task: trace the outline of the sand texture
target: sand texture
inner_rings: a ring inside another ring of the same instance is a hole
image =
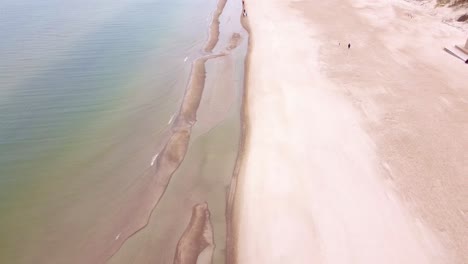
[[[195,264],[212,263],[212,256],[214,247],[213,234],[213,229],[210,220],[210,214],[207,203],[203,204],[198,204],[193,207],[190,222],[178,243],[174,260],[174,264]],[[201,256],[204,251],[206,251],[205,256]]]
[[[466,214],[468,210],[468,103],[467,66],[443,51],[444,46],[464,43],[467,33],[460,29],[444,23],[425,8],[406,2],[391,2],[363,0],[297,1],[275,0],[246,0],[250,37],[250,46],[247,71],[244,120],[246,128],[244,147],[234,202],[233,263],[467,263],[468,229]]]

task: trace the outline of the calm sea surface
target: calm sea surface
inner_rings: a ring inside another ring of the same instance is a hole
[[[210,15],[217,3],[213,0],[0,0],[0,263],[71,263],[81,254],[80,249],[93,247],[88,238],[112,226],[112,215],[119,215],[121,201],[126,198],[126,193],[150,165],[154,152],[171,119],[180,105],[190,70],[190,64],[206,39]],[[232,122],[219,125],[217,130],[238,131],[235,114],[231,113]],[[236,137],[227,143],[235,154],[237,141]],[[198,142],[192,152],[199,148],[206,152],[204,145],[217,146]],[[210,141],[206,130],[200,140]],[[218,134],[212,140],[225,142]],[[229,159],[234,160],[236,155],[225,155]]]

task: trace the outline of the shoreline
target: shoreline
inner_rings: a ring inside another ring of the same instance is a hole
[[[316,37],[305,46],[297,44],[308,38],[299,35],[319,36],[329,32],[319,24],[308,30],[313,20],[307,20],[308,15],[327,22],[324,17],[311,12],[292,19],[291,13],[300,13],[304,7],[294,9],[286,3],[282,5],[276,2],[259,1],[247,3],[256,7],[251,10],[247,9],[249,16],[255,18],[253,34],[249,19],[241,19],[249,28],[249,44],[245,67],[246,72],[242,112],[242,142],[228,200],[232,222],[228,230],[231,244],[228,248],[229,263],[307,263],[311,261],[331,263],[343,263],[350,260],[346,255],[352,255],[362,263],[420,263],[450,263],[456,259],[450,247],[433,226],[429,226],[404,199],[402,189],[395,187],[390,169],[386,167],[380,153],[375,150],[374,136],[368,131],[367,123],[373,121],[356,107],[351,91],[343,91],[329,73],[334,71],[317,64],[329,58],[323,56],[324,38]],[[290,126],[296,121],[291,111],[296,110],[295,103],[308,110],[295,113],[314,123],[314,118],[321,120],[309,135],[301,133],[298,128],[308,129],[309,124]],[[279,131],[281,126],[287,126],[290,132],[302,137],[301,145],[291,147],[291,143],[284,142],[289,137],[294,139],[294,135],[284,135],[278,132],[278,138],[267,135]],[[266,43],[282,48],[275,53],[257,51],[253,59],[254,42],[257,38],[263,41],[262,49],[267,49]],[[302,62],[290,49],[317,54]],[[268,12],[268,21],[287,20],[289,27],[280,24],[270,25],[261,19]],[[312,69],[312,74],[298,68],[290,69],[272,64],[301,65],[305,68]],[[296,36],[290,40],[292,47],[288,46],[275,36],[289,38],[290,34]],[[361,49],[361,42],[354,36],[352,52]],[[387,239],[387,250],[372,245]],[[308,163],[317,164],[315,168],[307,165],[307,155],[314,157]],[[338,157],[338,165],[345,168],[336,168],[330,162]],[[344,62],[345,66],[358,60],[352,57]],[[352,76],[349,83],[358,83],[359,78]],[[347,131],[346,141],[337,131]],[[340,153],[342,147],[354,155],[347,157],[348,153]],[[339,228],[356,235],[347,237]],[[335,211],[344,215],[344,219],[332,215]],[[269,58],[282,59],[269,64]],[[285,80],[276,77],[275,72],[280,73]],[[307,83],[305,74],[309,74],[312,78]],[[268,120],[252,119],[252,113],[259,118]],[[298,98],[287,94],[297,92]],[[340,219],[344,221],[343,227],[337,223]],[[354,200],[340,197],[346,194]],[[318,6],[311,6],[309,10],[316,10]],[[384,220],[377,212],[389,218]],[[463,257],[459,255],[455,261],[460,261]],[[376,22],[372,26],[377,27],[382,25]],[[342,242],[345,236],[350,242]],[[283,90],[280,84],[289,87]],[[296,157],[296,152],[305,155]],[[352,204],[359,200],[359,206]],[[361,1],[360,6],[368,4]],[[309,102],[302,98],[311,98]],[[268,78],[276,81],[267,82]],[[287,166],[288,161],[295,161]]]
[[[126,242],[148,226],[149,222],[154,211],[163,197],[172,177],[181,165],[187,153],[193,128],[197,120],[197,112],[199,108],[205,86],[206,74],[206,63],[210,60],[230,55],[232,50],[236,49],[240,43],[236,36],[232,35],[230,43],[223,50],[213,53],[213,49],[218,46],[220,34],[220,23],[219,19],[223,12],[228,0],[218,0],[217,5],[212,17],[209,26],[209,34],[198,56],[192,61],[190,74],[179,110],[175,115],[171,117],[170,127],[165,142],[161,144],[162,148],[152,159],[149,173],[153,174],[145,189],[153,190],[145,195],[152,196],[152,199],[142,198],[137,200],[149,201],[148,207],[152,208],[144,218],[144,222],[138,223],[136,228],[122,228],[116,239],[121,239],[112,254],[106,258],[106,262],[110,260],[116,255]],[[186,237],[179,238],[185,241],[180,245],[186,245],[188,242]],[[177,246],[176,251],[180,254],[184,254],[182,249]],[[192,239],[198,239],[198,237],[192,237]],[[173,260],[177,262],[181,260],[177,259]]]
[[[247,33],[248,38],[247,53],[245,54],[244,65],[244,79],[242,95],[241,115],[241,131],[238,154],[236,161],[235,167],[231,181],[228,196],[226,200],[226,218],[227,222],[226,247],[226,264],[234,264],[238,263],[237,256],[237,248],[238,238],[237,234],[238,230],[238,214],[236,206],[236,199],[240,199],[238,192],[239,175],[245,158],[245,153],[248,146],[250,120],[249,122],[248,108],[249,104],[248,95],[249,84],[248,83],[250,71],[250,62],[253,43],[252,34],[248,18],[241,13],[240,16],[241,23],[244,29]]]

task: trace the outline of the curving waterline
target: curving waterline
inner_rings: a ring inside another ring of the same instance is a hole
[[[227,0],[218,0],[217,8],[216,9],[213,15],[212,20],[210,25],[209,36],[204,48],[205,53],[206,52],[212,52],[214,48],[217,44],[219,40],[220,31],[219,30],[220,23],[219,19],[221,15],[223,12],[225,5],[226,7]]]
[[[245,149],[247,149],[248,141],[248,137],[250,126],[248,112],[248,86],[249,88],[248,79],[252,47],[254,45],[251,36],[251,31],[248,17],[240,15],[241,23],[248,35],[248,44],[246,57],[244,63],[244,87],[242,99],[241,114],[241,131],[239,149],[233,174],[231,180],[228,194],[226,202],[226,264],[238,264],[237,255],[237,250],[236,245],[238,241],[237,236],[238,228],[235,224],[238,223],[238,215],[236,205],[236,198],[241,199],[236,194],[237,190],[239,175],[244,159]]]
[[[181,164],[187,151],[193,125],[196,123],[196,114],[201,101],[202,96],[205,85],[206,73],[206,63],[208,60],[226,56],[240,44],[240,35],[235,33],[231,37],[229,44],[224,51],[217,54],[211,54],[212,51],[219,41],[219,19],[226,4],[227,0],[219,0],[218,4],[210,25],[210,33],[203,50],[210,53],[196,58],[192,63],[190,76],[179,112],[175,117],[171,127],[169,139],[166,142],[161,152],[153,158],[151,163],[154,168],[153,175],[150,182],[146,186],[145,191],[152,190],[147,195],[151,197],[152,202],[146,208],[151,208],[144,216],[140,222],[128,225],[116,236],[124,239],[114,239],[117,241],[110,250],[110,255],[106,260],[110,260],[131,237],[137,234],[145,228],[149,223],[151,216],[164,193],[169,183],[172,176]],[[187,237],[182,237],[178,244],[186,244],[187,238],[201,239],[196,236],[189,236]],[[204,230],[212,235],[212,228],[205,228]],[[197,204],[193,211],[200,210]],[[178,248],[178,252],[183,254],[182,249]],[[206,209],[209,215],[208,205],[206,205]],[[135,211],[142,210],[141,208]]]

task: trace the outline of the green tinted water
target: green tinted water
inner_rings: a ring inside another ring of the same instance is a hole
[[[71,263],[90,249],[100,250],[100,243],[94,245],[88,238],[112,228],[112,217],[122,210],[122,201],[128,198],[129,190],[147,169],[172,116],[178,110],[190,69],[190,63],[205,42],[209,16],[217,3],[213,0],[124,0],[118,1],[96,0],[3,0],[0,6],[0,263]],[[237,132],[231,135],[233,142],[237,142]]]

